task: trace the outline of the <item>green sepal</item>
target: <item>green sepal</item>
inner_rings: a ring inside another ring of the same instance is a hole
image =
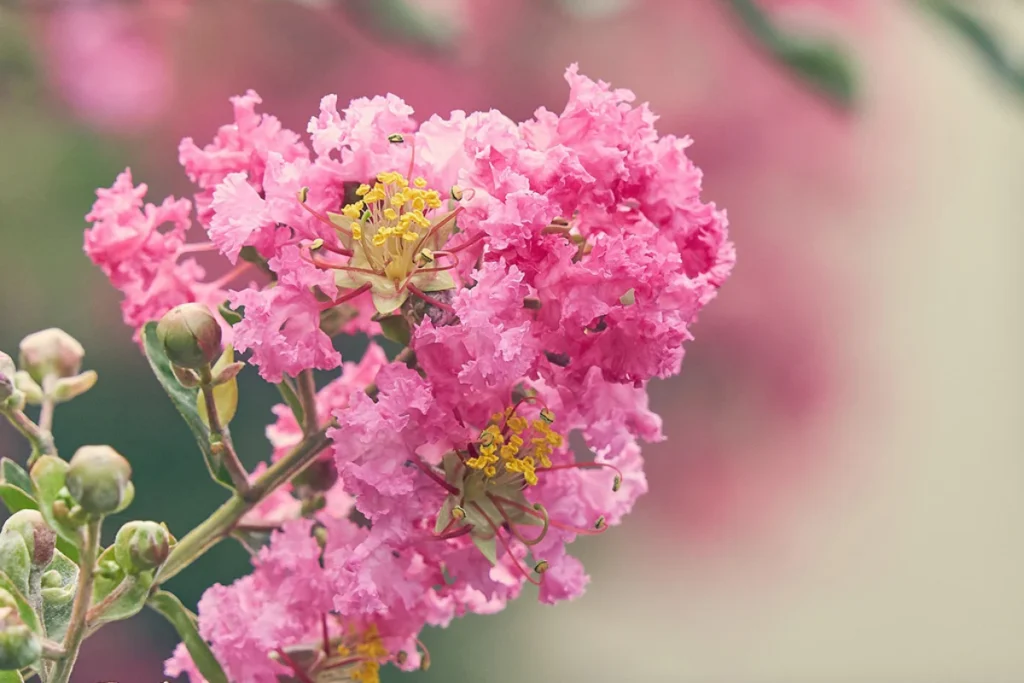
[[[61,577],[61,586],[43,587],[40,591],[43,603],[43,618],[48,638],[59,642],[63,639],[70,621],[77,584],[79,571],[78,566],[65,555],[58,550],[43,572],[56,571]]]
[[[171,365],[156,334],[157,323],[151,320],[143,329],[143,338],[146,355],[154,374],[193,434],[199,446],[208,469],[214,481],[233,491],[231,477],[220,456],[213,453],[210,446],[210,431],[203,421],[197,408],[197,399],[198,389],[183,387],[172,372]]]
[[[493,565],[497,566],[497,559],[496,536],[482,537],[475,534],[470,534],[474,544],[487,560]]]
[[[408,346],[411,340],[411,329],[408,320],[402,315],[389,315],[385,316],[379,316],[378,322],[380,324],[382,335],[387,339],[403,346]]]
[[[229,326],[234,326],[241,322],[244,318],[241,314],[230,307],[229,302],[226,301],[218,306],[218,312],[223,319],[227,322]]]
[[[230,380],[213,387],[214,401],[221,424],[226,428],[236,414],[239,397],[237,375]],[[225,349],[221,357],[212,368],[212,374],[215,378],[227,365],[234,363],[234,349],[229,345]],[[209,425],[204,394],[200,391],[197,395],[196,402],[196,410],[204,426],[209,430]]]
[[[171,623],[184,643],[198,670],[209,683],[230,683],[209,646],[199,634],[195,619],[176,596],[163,590],[156,592],[149,600],[149,605]]]
[[[97,564],[107,570],[97,574],[94,585],[91,604],[96,606],[125,581],[130,582],[123,593],[99,615],[94,623],[104,623],[126,619],[138,613],[145,606],[155,575],[155,570],[145,571],[133,576],[126,575],[117,563],[115,557],[115,549],[113,544],[98,557]]]

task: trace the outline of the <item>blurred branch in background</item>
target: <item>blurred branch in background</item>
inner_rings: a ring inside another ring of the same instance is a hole
[[[992,29],[967,9],[957,0],[917,0],[921,6],[946,24],[972,47],[994,73],[1008,88],[1019,96],[1024,97],[1024,64],[1014,63],[1011,56],[993,33]]]
[[[732,11],[752,38],[775,59],[808,85],[830,98],[836,104],[845,109],[854,107],[858,96],[858,85],[853,63],[845,48],[835,41],[791,32],[780,28],[755,0],[727,0]]]

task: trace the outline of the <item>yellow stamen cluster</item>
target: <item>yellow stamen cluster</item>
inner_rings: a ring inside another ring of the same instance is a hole
[[[363,633],[361,638],[354,648],[343,645],[338,646],[338,653],[343,657],[358,657],[363,659],[356,668],[348,674],[351,680],[360,683],[379,683],[380,663],[388,658],[388,653],[382,643],[376,625],[372,625]]]
[[[361,241],[366,233],[374,247],[383,247],[390,237],[400,241],[415,242],[420,239],[419,229],[428,229],[432,224],[424,212],[442,207],[440,195],[436,190],[427,190],[424,178],[417,178],[410,184],[403,174],[395,172],[384,172],[377,175],[377,182],[372,186],[362,183],[355,192],[361,199],[344,207],[340,213],[353,221],[350,227],[354,238]]]
[[[477,447],[477,455],[465,461],[469,468],[482,471],[487,478],[492,479],[506,473],[521,475],[527,484],[532,486],[538,483],[536,468],[552,467],[550,457],[554,449],[562,445],[564,437],[550,428],[555,416],[548,410],[542,410],[540,418],[530,422],[514,413],[514,407],[492,416],[490,425],[481,433]]]

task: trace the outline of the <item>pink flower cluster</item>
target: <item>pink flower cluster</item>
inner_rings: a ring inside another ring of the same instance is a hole
[[[209,243],[186,243],[189,201],[141,206],[145,186],[134,187],[126,170],[112,189],[99,191],[85,250],[125,295],[125,320],[136,328],[182,301],[228,302],[245,317],[226,333],[267,381],[342,365],[331,338],[341,332],[382,333],[409,346],[404,362],[389,362],[376,344],[316,397],[320,425],[331,425],[332,457],[315,465],[328,483],[318,488],[298,481],[251,512],[245,524],[277,528],[246,578],[210,589],[199,604],[200,629],[234,681],[270,682],[280,673],[350,667],[356,680],[371,680],[384,660],[409,669],[420,664],[419,631],[467,613],[495,613],[533,582],[545,604],[578,597],[589,579],[565,547],[580,534],[598,534],[619,523],[646,488],[639,442],[661,440],[660,419],[647,408],[646,382],[678,372],[690,325],[729,274],[735,258],[723,213],[700,200],[701,175],[685,154],[690,140],[658,135],[648,106],[633,106],[633,94],[568,70],[569,102],[560,114],[542,109],[519,125],[496,111],[436,117],[417,126],[410,108],[394,95],[355,100],[342,111],[328,95],[308,127],[310,148],[271,116],[255,114],[256,94],[235,99],[235,121],[204,148],[183,140],[180,159],[199,189],[192,203]],[[303,432],[283,405],[268,433],[277,458],[300,440]],[[226,273],[212,280],[185,253],[206,249],[220,253]],[[346,642],[341,651],[310,658],[324,639]],[[587,455],[577,460],[568,435],[578,435]],[[178,656],[167,665],[171,675],[188,669]]]

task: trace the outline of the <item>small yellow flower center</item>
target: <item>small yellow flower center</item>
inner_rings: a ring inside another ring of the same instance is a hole
[[[495,479],[505,474],[521,475],[526,484],[533,486],[538,483],[536,469],[552,467],[550,457],[554,449],[563,445],[563,436],[551,428],[555,416],[547,409],[542,410],[539,418],[530,422],[514,413],[516,408],[512,407],[491,417],[491,424],[481,432],[476,449],[476,455],[466,460],[465,464],[468,468],[482,472],[487,479]]]
[[[360,683],[380,683],[380,663],[388,658],[388,653],[382,643],[376,625],[372,625],[363,633],[361,638],[356,637],[354,644],[338,646],[337,651],[340,656],[345,658],[354,657],[362,659],[351,671],[347,672],[350,680]]]

